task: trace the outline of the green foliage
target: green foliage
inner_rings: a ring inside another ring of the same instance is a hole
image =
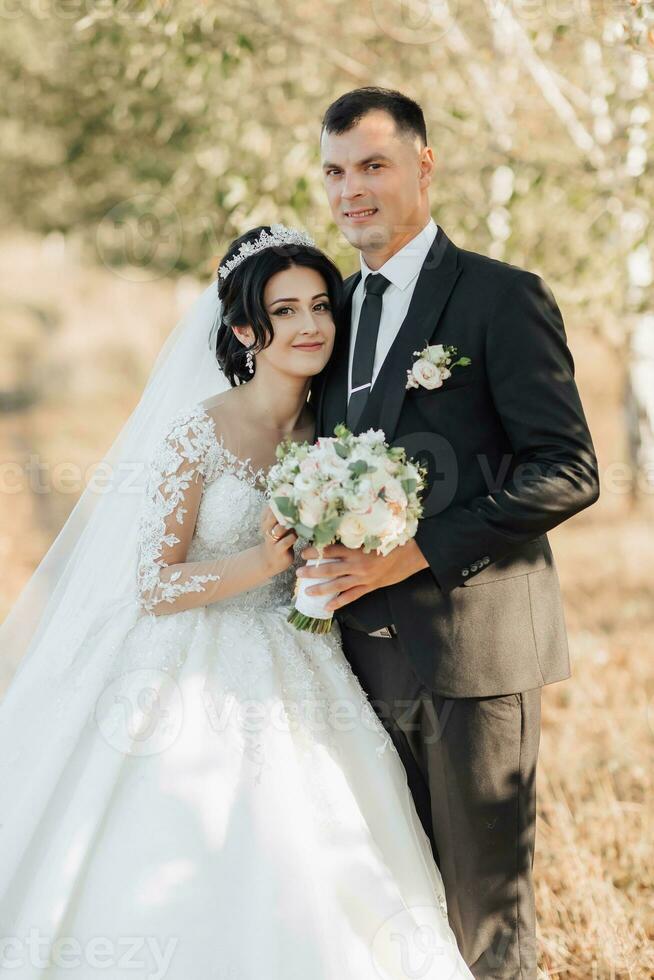
[[[274,502],[283,516],[295,524],[299,519],[298,509],[288,498],[282,497],[275,497]]]
[[[355,478],[362,476],[369,472],[373,472],[377,468],[370,465],[364,460],[355,460],[348,465],[348,468],[352,473]]]
[[[335,537],[340,521],[340,517],[335,517],[324,521],[313,529],[313,542],[316,548],[321,549],[334,542]],[[309,539],[312,536],[308,535]]]
[[[539,272],[565,296],[604,319],[609,297],[613,308],[638,309],[646,300],[646,290],[628,279],[629,256],[645,243],[654,192],[652,170],[639,158],[651,155],[652,123],[647,85],[654,61],[648,5],[584,5],[482,4],[469,0],[450,5],[457,22],[447,24],[440,4],[426,26],[395,16],[386,2],[354,8],[343,0],[310,9],[300,0],[205,5],[164,0],[108,0],[98,5],[31,5],[26,1],[4,20],[0,43],[0,82],[4,95],[0,118],[0,177],[4,186],[3,220],[40,232],[58,230],[84,237],[91,256],[111,266],[139,266],[153,278],[190,270],[203,277],[211,273],[231,239],[253,225],[278,220],[307,227],[347,273],[356,267],[356,255],[331,222],[319,167],[320,118],[331,100],[347,89],[374,82],[403,89],[423,104],[437,164],[432,190],[434,216],[457,243]],[[521,34],[510,34],[501,18],[514,17]],[[524,38],[520,47],[511,46],[509,36]]]

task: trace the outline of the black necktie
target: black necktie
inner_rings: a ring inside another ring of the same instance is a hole
[[[365,296],[358,323],[352,367],[352,389],[347,408],[346,423],[349,429],[353,431],[364,409],[371,387],[374,360],[382,309],[383,293],[390,283],[382,274],[369,274],[365,281]]]

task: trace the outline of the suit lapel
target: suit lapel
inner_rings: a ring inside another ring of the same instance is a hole
[[[414,351],[423,349],[425,342],[432,343],[443,311],[456,281],[461,273],[457,247],[452,243],[439,226],[439,231],[427,255],[418,277],[406,317],[402,323],[372,388],[367,402],[355,430],[357,434],[372,428],[381,428],[384,432],[388,443],[392,442],[406,394],[407,371],[415,360]]]
[[[344,284],[344,302],[342,316],[342,328],[330,362],[322,388],[318,412],[319,426],[318,431],[332,437],[335,424],[345,422],[347,403],[349,348],[351,329],[351,317],[352,295],[361,277],[360,271],[347,278]]]

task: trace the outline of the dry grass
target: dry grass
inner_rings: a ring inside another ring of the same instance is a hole
[[[614,371],[614,354],[574,327],[574,311],[566,316],[578,382],[598,456],[602,486],[599,503],[550,533],[564,598],[572,662],[573,678],[543,689],[543,715],[538,777],[538,816],[535,866],[541,966],[545,976],[585,980],[647,980],[654,977],[654,815],[652,810],[654,761],[654,603],[649,571],[654,561],[654,489],[634,506],[621,481],[612,480],[612,466],[625,457],[620,372]]]
[[[535,866],[542,976],[585,980],[644,979],[654,977],[654,847],[651,810],[654,743],[654,612],[649,574],[654,562],[654,496],[633,510],[626,497],[605,483],[599,504],[550,533],[564,595],[574,677],[544,689],[542,737],[538,776],[538,822]],[[51,460],[73,460],[85,466],[102,456],[132,405],[164,333],[178,317],[171,283],[134,284],[99,269],[83,269],[76,261],[41,252],[34,242],[17,237],[0,244],[0,259],[13,270],[12,298],[32,298],[38,277],[40,303],[53,311],[59,324],[40,341],[37,364],[50,397],[27,412],[0,417],[0,460],[24,460],[32,450]],[[40,498],[29,492],[14,496],[0,514],[0,556],[4,573],[0,596],[0,618],[4,616],[75,501],[70,495]],[[577,378],[599,455],[602,475],[624,454],[619,379],[613,368],[613,355],[575,323],[574,311],[564,311],[577,367]]]
[[[651,978],[654,974],[654,841],[652,833],[652,781],[654,749],[654,640],[652,600],[644,585],[645,570],[654,558],[650,520],[637,513],[619,522],[581,521],[573,528],[563,528],[551,536],[564,589],[573,663],[573,679],[544,689],[542,735],[538,777],[538,819],[535,867],[542,967],[548,976],[576,978]]]

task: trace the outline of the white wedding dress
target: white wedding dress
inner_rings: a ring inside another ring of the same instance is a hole
[[[184,522],[184,497],[192,470],[203,475],[202,496],[187,561],[222,558],[260,541],[259,520],[267,499],[254,470],[227,450],[209,415],[201,405],[178,415],[154,459],[140,529],[139,569],[133,599],[106,610],[87,633],[55,697],[33,670],[19,671],[0,708],[0,975],[24,980],[76,978],[198,980],[441,980],[470,977],[448,923],[442,881],[412,801],[401,760],[342,653],[337,624],[326,637],[304,633],[287,624],[295,567],[257,588],[205,606],[154,616],[154,605],[203,588],[202,576],[190,575],[157,587],[162,539],[175,540],[174,527]],[[144,601],[144,584],[157,599]]]

